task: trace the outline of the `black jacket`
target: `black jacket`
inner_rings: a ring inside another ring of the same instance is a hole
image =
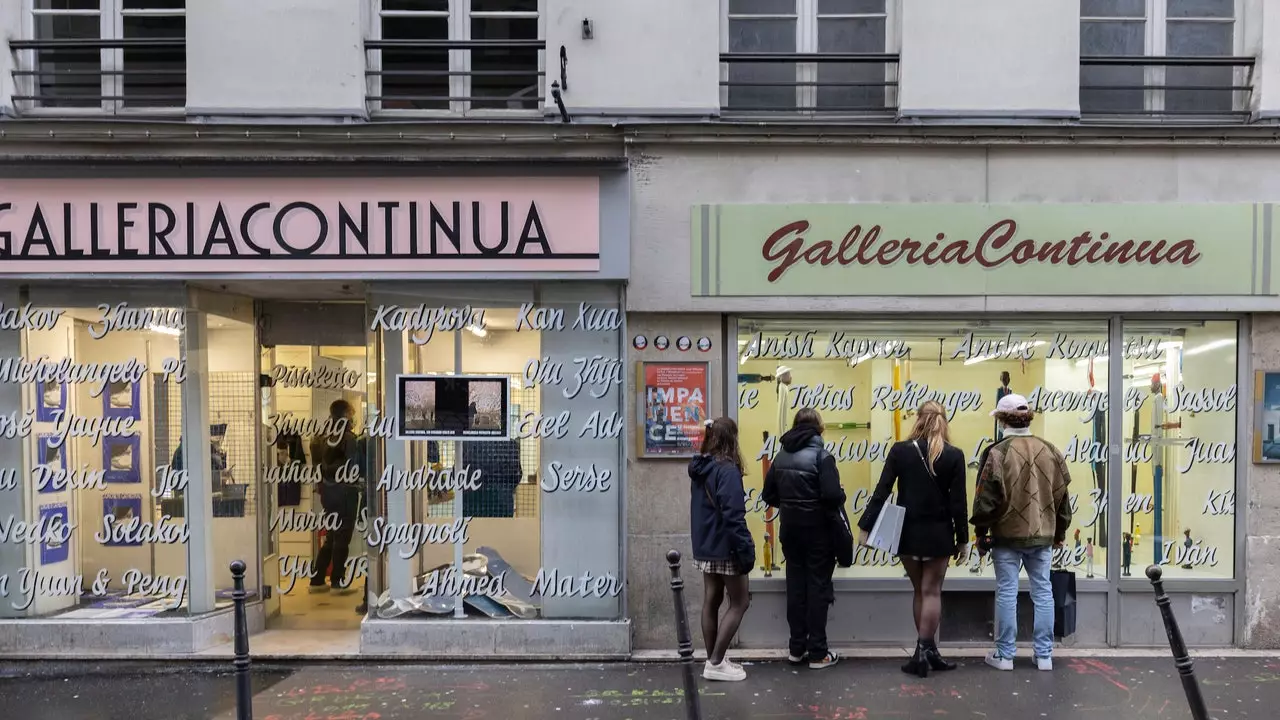
[[[847,499],[841,486],[835,458],[825,449],[821,435],[812,427],[799,427],[789,431],[781,437],[782,450],[774,459],[766,476],[761,497],[769,506],[780,508],[780,520],[783,524],[806,525],[827,525],[831,511],[839,508]]]
[[[897,504],[904,508],[905,516],[899,547],[899,554],[935,558],[949,557],[968,541],[969,533],[965,462],[963,451],[946,444],[934,467],[934,475],[930,475],[920,454],[927,454],[927,444],[921,441],[918,447],[911,441],[901,441],[892,447],[885,462],[880,479],[858,524],[861,529],[870,532],[897,482]]]
[[[690,512],[691,539],[694,559],[704,561],[735,560],[746,573],[755,565],[755,546],[746,521],[745,493],[742,476],[736,466],[705,455],[698,455],[689,462],[688,473],[691,481]]]

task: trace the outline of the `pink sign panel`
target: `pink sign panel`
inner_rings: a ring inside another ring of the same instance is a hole
[[[577,178],[186,179],[144,180],[0,180],[0,275],[88,272],[115,274],[163,273],[338,272],[414,273],[468,271],[592,271],[600,269],[599,179]]]

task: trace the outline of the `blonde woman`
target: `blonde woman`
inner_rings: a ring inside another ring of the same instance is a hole
[[[899,545],[899,557],[912,583],[914,591],[913,613],[918,637],[917,648],[902,670],[926,678],[930,669],[937,671],[953,670],[956,666],[941,657],[935,642],[941,615],[941,590],[949,559],[960,557],[969,537],[964,452],[949,444],[949,430],[945,410],[938,402],[930,401],[920,406],[909,438],[894,445],[890,450],[877,486],[859,523],[860,541],[864,544],[882,508],[897,484],[897,504],[905,509],[905,518]]]

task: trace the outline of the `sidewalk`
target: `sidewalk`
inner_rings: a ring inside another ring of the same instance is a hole
[[[1060,657],[1053,673],[1036,672],[1024,656],[1013,673],[996,672],[975,659],[961,659],[962,668],[922,680],[899,672],[897,660],[850,658],[823,672],[792,668],[783,662],[748,663],[746,683],[699,683],[704,719],[884,720],[915,719],[1179,720],[1190,717],[1176,671],[1169,657],[1119,657]],[[316,665],[289,667],[255,664],[254,720],[536,720],[685,720],[681,668],[678,664],[634,663],[571,665]],[[104,664],[23,670],[19,665],[4,666],[0,681],[0,708],[21,710],[5,717],[38,720],[233,720],[235,679],[229,674],[186,665],[151,666]],[[1212,714],[1218,720],[1269,720],[1280,715],[1280,657],[1198,658],[1197,669]]]

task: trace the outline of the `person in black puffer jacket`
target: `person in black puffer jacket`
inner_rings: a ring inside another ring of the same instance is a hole
[[[727,649],[737,631],[749,604],[748,576],[754,566],[756,554],[753,540],[747,525],[743,476],[744,465],[739,447],[737,426],[734,420],[722,416],[707,425],[700,453],[691,460],[688,471],[691,482],[690,518],[694,565],[702,572],[704,580],[704,598],[701,618],[702,630],[708,658],[702,674],[706,680],[743,681],[747,675],[741,666],[726,659]],[[727,591],[729,607],[722,620],[719,616],[719,610]]]
[[[780,539],[786,564],[787,617],[790,628],[789,660],[793,665],[807,661],[813,670],[835,665],[839,657],[827,647],[826,628],[828,609],[834,601],[832,578],[836,563],[830,519],[846,501],[834,457],[825,448],[822,436],[824,426],[820,414],[812,407],[797,411],[791,430],[781,436],[782,451],[775,457],[765,478],[762,496],[764,502],[780,510]]]

